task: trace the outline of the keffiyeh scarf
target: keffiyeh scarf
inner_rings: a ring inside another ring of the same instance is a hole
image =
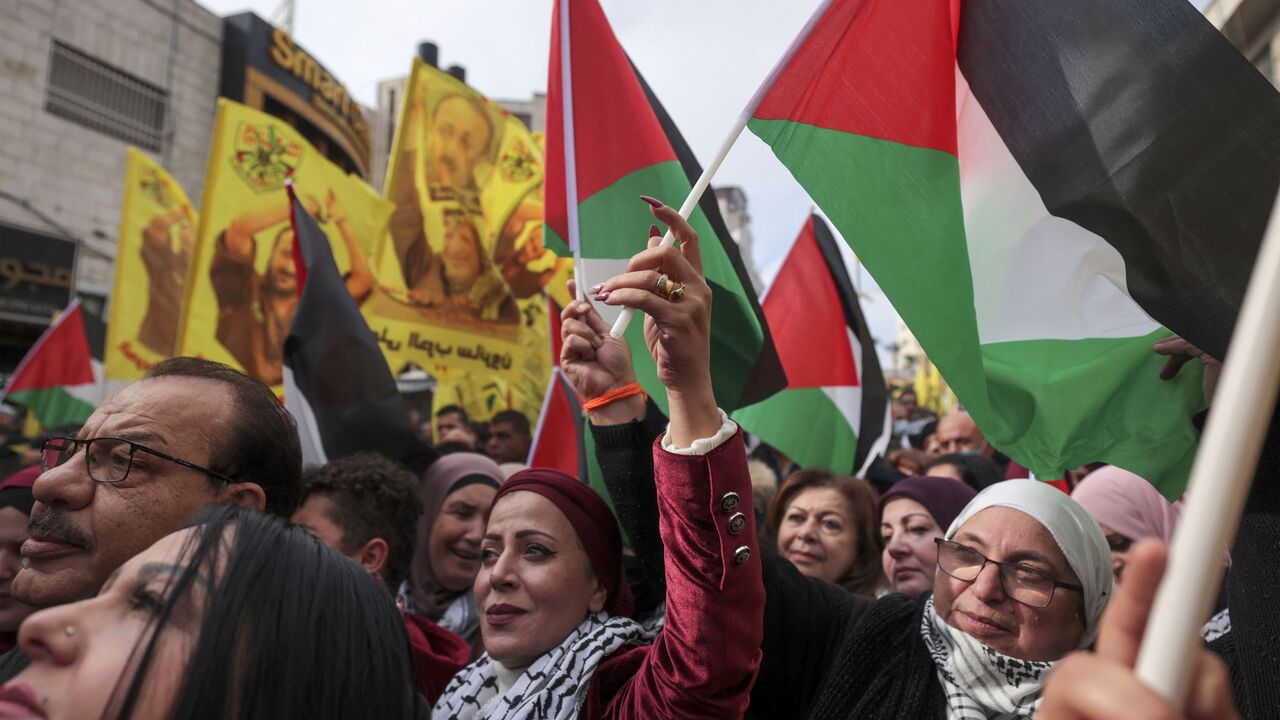
[[[921,633],[935,664],[946,695],[948,720],[1004,720],[1034,716],[1039,702],[1043,686],[1054,663],[1021,660],[998,653],[965,633],[949,625],[937,615],[931,597],[926,603],[921,624]]]
[[[457,674],[450,682],[433,710],[432,720],[568,720],[575,718],[587,695],[592,677],[603,660],[626,645],[647,643],[653,639],[654,633],[629,618],[610,617],[603,612],[590,616],[559,645],[543,655],[518,677],[506,692],[500,694],[496,663],[487,653]]]

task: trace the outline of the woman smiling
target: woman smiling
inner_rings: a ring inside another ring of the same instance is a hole
[[[458,635],[477,649],[478,641],[479,617],[471,590],[480,566],[480,548],[484,530],[485,514],[503,480],[501,469],[490,458],[474,453],[454,453],[443,457],[432,464],[425,473],[420,488],[423,510],[418,523],[417,538],[410,576],[402,590],[410,610],[416,612]]]
[[[627,272],[593,289],[596,300],[645,310],[644,332],[671,410],[668,430],[650,450],[650,487],[655,487],[661,540],[665,545],[666,622],[657,634],[628,617],[633,602],[621,568],[621,534],[606,503],[588,486],[558,472],[540,469],[517,472],[498,493],[491,508],[481,548],[482,566],[475,587],[486,654],[455,677],[433,710],[436,720],[510,719],[743,717],[759,661],[764,599],[742,431],[716,407],[709,369],[710,289],[702,277],[696,236],[672,209],[661,207],[654,212],[674,228],[682,249],[656,247],[661,234],[651,227],[649,249],[632,258]],[[567,342],[562,355],[581,365],[607,342],[611,352],[625,352],[626,345],[597,324],[599,343]],[[592,395],[591,408],[642,395],[630,385]]]

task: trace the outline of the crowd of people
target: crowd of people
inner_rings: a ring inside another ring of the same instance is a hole
[[[304,469],[294,422],[265,384],[224,366],[196,358],[169,359],[104,401],[80,429],[40,440],[28,466],[0,483],[0,717],[25,718],[903,718],[1266,718],[1280,713],[1272,675],[1280,659],[1270,598],[1280,531],[1274,477],[1280,450],[1271,432],[1236,545],[1222,560],[1231,565],[1182,711],[1144,686],[1132,670],[1179,511],[1143,479],[1114,467],[1086,467],[1053,483],[1035,480],[993,448],[964,411],[932,419],[904,392],[896,400],[898,447],[862,478],[842,468],[800,468],[770,447],[754,446],[715,402],[709,355],[711,289],[702,277],[698,238],[675,210],[658,202],[652,213],[681,243],[663,248],[656,229],[623,273],[587,291],[600,304],[638,308],[665,398],[649,398],[636,382],[630,351],[589,303],[575,301],[563,313],[561,368],[588,405],[591,437],[607,494],[553,469],[524,467],[530,446],[529,419],[506,411],[479,428],[456,406],[443,407],[420,434],[432,442],[396,459],[365,452]]]

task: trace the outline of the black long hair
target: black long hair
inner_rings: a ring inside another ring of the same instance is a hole
[[[135,647],[127,667],[137,667],[122,676],[104,717],[130,718],[140,698],[159,637],[174,608],[201,573],[214,578],[213,568],[221,568],[204,601],[200,634],[181,680],[180,690],[168,717],[198,720],[223,720],[227,718],[413,718],[419,710],[409,643],[401,617],[387,592],[359,565],[326,546],[301,529],[254,510],[223,505],[203,507],[191,525],[197,529],[181,550],[184,568],[171,582],[157,618]]]

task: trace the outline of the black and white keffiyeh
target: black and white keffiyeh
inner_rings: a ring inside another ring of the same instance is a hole
[[[925,644],[933,658],[946,695],[948,720],[1006,720],[1033,716],[1038,706],[1044,684],[1054,663],[1016,659],[995,651],[963,632],[950,626],[938,616],[934,608],[933,599],[928,598],[921,623],[921,631]]]
[[[610,617],[603,612],[590,616],[559,645],[543,655],[518,677],[505,693],[500,694],[497,663],[487,653],[454,676],[433,709],[432,720],[570,720],[576,717],[586,698],[592,676],[605,658],[628,644],[642,644],[652,641],[655,633],[629,618]]]

